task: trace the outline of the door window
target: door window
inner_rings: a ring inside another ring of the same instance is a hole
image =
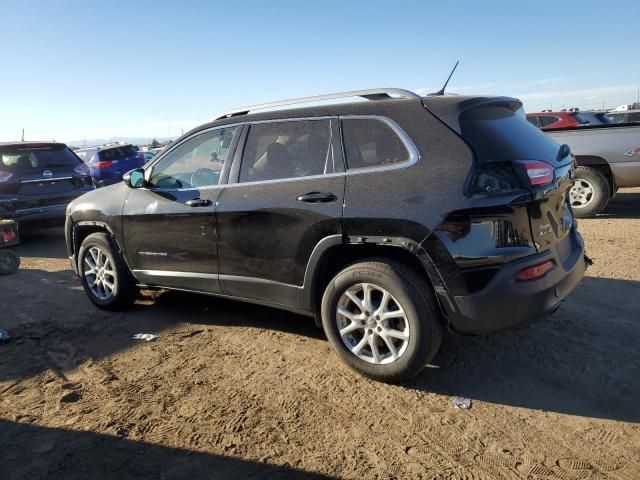
[[[536,116],[526,116],[527,121],[533,125],[537,127],[538,127],[538,117]]]
[[[554,124],[558,122],[559,118],[554,116],[550,116],[546,115],[548,116],[540,116],[539,118],[541,126],[542,127],[546,127]]]
[[[380,120],[365,118],[346,118],[341,121],[347,165],[349,169],[355,169],[389,165],[409,161],[410,153],[396,132],[386,123]]]
[[[231,144],[237,127],[227,127],[206,132],[195,136],[184,142],[169,152],[153,167],[151,176],[149,180],[153,186],[161,188],[195,188],[199,187],[217,185]]]
[[[316,120],[288,121],[260,123],[251,125],[244,151],[240,171],[240,182],[247,182],[273,180],[326,174],[333,172],[333,162],[331,144],[331,132],[330,121],[326,119]]]

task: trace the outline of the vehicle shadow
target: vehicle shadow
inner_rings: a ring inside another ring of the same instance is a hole
[[[640,218],[640,192],[637,188],[632,190],[620,190],[609,204],[603,213],[597,216],[597,218],[608,218],[631,219],[636,219]]]
[[[640,410],[637,403],[640,396],[640,348],[640,325],[638,314],[640,310],[640,282],[587,277],[555,315],[526,329],[483,337],[447,336],[433,366],[405,385],[418,390],[450,396],[461,396],[485,402],[573,415],[640,423]]]
[[[53,228],[24,231],[20,230],[20,244],[12,248],[22,257],[29,258],[45,258],[66,259],[67,257],[63,228],[57,227]]]
[[[327,479],[332,477],[301,470],[177,448],[172,448],[86,431],[76,431],[25,424],[0,419],[0,435],[2,471],[2,478],[7,480],[29,478],[102,479],[130,479],[149,478],[180,479],[184,478],[195,479]]]

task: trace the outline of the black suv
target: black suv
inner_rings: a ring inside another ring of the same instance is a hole
[[[24,227],[40,227],[64,223],[66,207],[70,201],[93,188],[88,168],[65,144],[52,142],[18,142],[0,143],[0,219],[7,218],[16,220]]]
[[[69,208],[66,231],[68,253],[90,299],[101,308],[119,308],[134,301],[139,286],[187,290],[258,303],[313,316],[340,357],[359,372],[381,381],[398,381],[417,374],[436,354],[445,328],[468,334],[479,334],[525,325],[555,310],[583,276],[585,269],[583,246],[566,196],[574,173],[569,147],[561,146],[527,122],[518,100],[506,97],[420,96],[401,89],[375,89],[279,102],[235,110],[189,132],[142,169],[130,171],[122,183],[86,194]],[[277,106],[361,96],[365,101],[283,110]],[[271,107],[268,113],[251,113]]]

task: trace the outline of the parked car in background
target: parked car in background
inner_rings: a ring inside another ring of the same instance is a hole
[[[141,153],[143,154],[145,161],[145,163],[150,161],[151,160],[156,156],[157,152],[153,151],[145,151]]]
[[[525,121],[519,100],[507,97],[423,96],[401,89],[376,89],[291,100],[234,110],[185,134],[145,167],[128,172],[124,182],[91,193],[70,205],[65,229],[69,257],[91,302],[103,309],[121,308],[135,301],[138,285],[193,291],[267,305],[315,317],[338,355],[351,367],[373,379],[394,382],[416,375],[437,353],[445,328],[472,335],[523,326],[554,311],[582,278],[585,270],[583,243],[567,201],[574,171],[569,149],[560,145]],[[294,108],[302,103],[335,100],[333,105]],[[253,113],[258,109],[287,107],[292,109]],[[367,101],[338,103],[355,96]]]
[[[146,162],[142,152],[137,152],[133,146],[129,144],[111,144],[100,146],[87,148],[76,150],[76,154],[85,162],[89,169],[90,175],[96,187],[102,187],[122,181],[122,175],[128,171],[142,166]]]
[[[556,112],[546,111],[548,112],[530,113],[526,113],[526,117],[529,122],[535,126],[543,130],[548,130],[569,127],[578,127],[588,125],[595,125],[612,123],[608,117],[606,112],[594,112],[564,111]]]
[[[570,191],[570,200],[574,214],[578,217],[590,217],[602,212],[620,187],[640,187],[640,125],[626,124],[611,124],[568,128],[546,132],[555,141],[569,145],[578,165],[575,182]]]
[[[23,227],[46,226],[64,223],[65,210],[69,202],[79,196],[93,189],[92,183],[87,166],[64,144],[53,142],[9,142],[0,144],[0,218],[14,219]]]
[[[612,123],[640,123],[640,108],[635,110],[617,111],[612,111],[607,114],[610,119]]]

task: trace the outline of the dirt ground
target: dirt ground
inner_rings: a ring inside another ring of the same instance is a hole
[[[604,216],[579,222],[593,264],[583,282],[553,317],[523,330],[483,337],[447,336],[433,364],[416,379],[399,387],[367,381],[342,365],[312,320],[275,310],[206,297],[172,292],[145,296],[129,312],[107,313],[92,307],[69,268],[60,229],[32,235],[19,248],[24,266],[18,274],[0,278],[0,325],[14,337],[10,343],[0,345],[0,478],[29,478],[391,478],[489,478],[640,479],[640,189],[622,191]],[[456,410],[451,406],[454,395],[472,398],[471,410]],[[131,339],[136,332],[159,335],[152,343]]]

